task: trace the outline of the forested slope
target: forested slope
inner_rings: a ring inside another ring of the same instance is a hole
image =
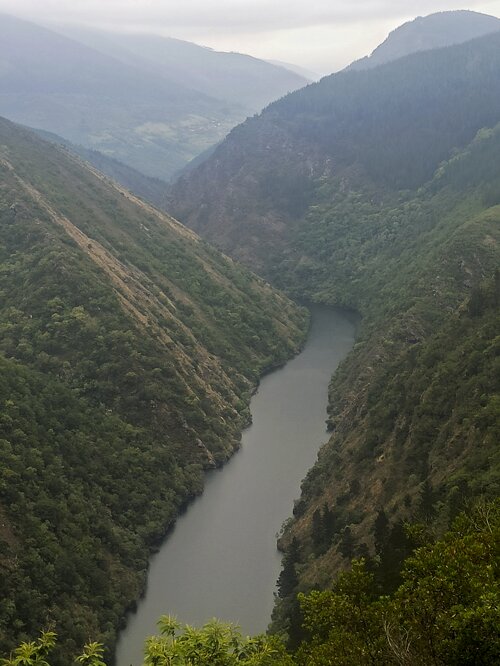
[[[85,161],[105,175],[127,189],[138,197],[160,209],[164,208],[167,186],[165,182],[157,178],[147,176],[122,162],[96,150],[86,148],[81,145],[74,144],[53,133],[28,127],[43,139],[65,148]]]
[[[170,208],[179,219],[235,256],[256,265],[265,273],[276,258],[289,250],[289,238],[298,231],[308,233],[304,216],[309,207],[321,201],[322,186],[336,182],[335,195],[371,187],[370,201],[376,202],[395,191],[418,188],[431,178],[440,162],[449,158],[453,150],[467,145],[481,127],[493,127],[500,119],[500,34],[496,33],[461,45],[412,55],[369,71],[343,72],[325,78],[272,104],[259,116],[250,119],[233,130],[204,163],[178,180],[171,193]]]
[[[143,588],[148,555],[172,523],[181,504],[203,487],[203,469],[224,461],[238,445],[241,429],[247,421],[249,396],[263,370],[288,358],[302,343],[306,321],[303,311],[245,270],[239,268],[173,220],[113,186],[65,152],[4,119],[0,123],[0,405],[0,643],[3,653],[20,639],[35,635],[41,627],[54,626],[61,638],[55,661],[64,665],[89,637],[100,638],[111,648],[120,618]]]
[[[423,521],[439,534],[469,502],[481,496],[495,498],[500,494],[500,369],[499,365],[500,295],[500,205],[489,206],[499,201],[500,165],[498,161],[499,129],[484,133],[469,149],[442,166],[435,179],[413,199],[363,218],[362,204],[352,205],[351,213],[371,229],[370,240],[364,243],[363,262],[350,250],[356,277],[343,282],[342,273],[328,291],[313,271],[303,278],[319,300],[354,303],[365,313],[364,329],[353,352],[333,379],[330,389],[329,425],[334,434],[303,483],[302,494],[294,509],[294,521],[288,525],[281,545],[289,549],[295,536],[293,569],[299,577],[292,591],[285,589],[284,600],[275,613],[276,628],[292,622],[291,635],[298,631],[296,591],[328,587],[339,569],[347,567],[352,557],[370,557],[380,591],[392,591],[399,581],[399,567],[414,545],[404,534],[403,521]],[[328,216],[316,218],[321,227],[346,223],[332,211]],[[331,248],[331,260],[323,267],[325,274],[342,260]],[[323,287],[314,292],[317,282]]]
[[[171,199],[179,217],[238,257],[252,262],[274,283],[299,298],[353,307],[364,315],[358,343],[331,383],[329,424],[334,433],[308,476],[280,543],[286,552],[274,628],[289,630],[292,642],[301,639],[297,591],[329,587],[340,569],[347,567],[353,555],[369,557],[380,591],[393,591],[401,563],[413,546],[403,531],[403,520],[422,520],[439,534],[464,504],[482,495],[498,496],[500,479],[498,452],[500,418],[498,348],[500,281],[500,133],[500,36],[495,34],[458,46],[416,54],[366,72],[343,72],[281,100],[235,130],[205,163],[178,181]]]

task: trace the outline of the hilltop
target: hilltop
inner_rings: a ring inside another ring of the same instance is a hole
[[[476,12],[464,10],[435,13],[424,17],[419,17],[400,26],[390,33],[386,40],[375,49],[372,54],[351,64],[348,69],[359,70],[373,68],[416,52],[435,49],[462,43],[500,30],[500,18]]]

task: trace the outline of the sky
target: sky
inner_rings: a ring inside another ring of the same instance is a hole
[[[0,12],[8,13],[56,28],[63,24],[76,24],[127,32],[149,32],[183,39],[224,51],[237,51],[250,54],[260,58],[290,62],[322,75],[340,69],[354,60],[370,53],[398,25],[417,16],[450,9],[467,9],[500,16],[500,0],[469,0],[463,5],[457,0],[331,0],[0,0]]]

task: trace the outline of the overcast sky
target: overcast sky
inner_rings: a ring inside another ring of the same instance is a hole
[[[337,70],[357,58],[368,54],[384,39],[388,32],[407,20],[416,16],[449,9],[469,9],[500,16],[500,0],[469,0],[464,4],[457,0],[328,0],[0,0],[0,11],[47,24],[71,23],[124,31],[152,32],[191,41],[218,49],[244,52],[262,58],[286,61],[305,67],[322,74]]]

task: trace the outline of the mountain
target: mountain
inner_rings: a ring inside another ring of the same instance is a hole
[[[480,497],[498,497],[500,488],[498,373],[498,332],[500,323],[500,36],[499,32],[454,46],[417,53],[369,70],[341,72],[286,97],[233,130],[208,159],[173,185],[171,203],[179,218],[236,257],[257,268],[271,282],[297,298],[353,308],[364,316],[358,342],[331,382],[328,426],[332,433],[302,485],[302,492],[278,545],[285,551],[279,599],[274,615],[274,630],[287,631],[292,648],[316,629],[307,623],[304,634],[298,593],[328,588],[353,557],[366,558],[378,594],[391,594],[401,582],[400,565],[417,544],[405,533],[404,522],[421,522],[423,532],[441,534],[464,506]],[[355,659],[329,662],[324,663],[361,663]]]
[[[388,35],[386,40],[374,50],[372,54],[351,64],[348,69],[360,70],[375,67],[419,51],[429,50],[462,43],[475,38],[500,30],[500,18],[467,10],[459,10],[436,13],[425,17],[419,17],[402,25]]]
[[[224,136],[235,123],[246,116],[242,107],[229,108],[227,103],[212,98],[158,76],[137,66],[128,65],[44,28],[2,14],[0,21],[3,36],[0,46],[0,114],[21,123],[58,134],[73,143],[96,149],[129,165],[148,175],[165,179],[197,154]]]
[[[180,507],[203,487],[203,470],[224,462],[238,445],[242,427],[247,423],[249,398],[262,372],[297,352],[307,327],[304,312],[260,280],[207,245],[191,231],[109,181],[63,149],[4,119],[0,123],[0,558],[0,651],[5,654],[20,640],[37,634],[40,627],[54,627],[61,639],[54,664],[69,664],[71,655],[92,636],[112,649],[119,622],[144,589],[148,557],[174,521]]]
[[[375,200],[373,191],[348,191],[341,195],[329,186],[324,201],[309,213],[310,235],[302,234],[302,271],[283,276],[286,283],[323,301],[353,305],[365,314],[362,331],[354,351],[331,382],[328,426],[333,435],[303,482],[301,496],[294,508],[294,521],[289,523],[280,544],[283,549],[295,552],[294,567],[299,574],[292,592],[286,591],[274,614],[275,629],[287,629],[294,645],[303,637],[296,593],[329,587],[339,571],[346,568],[353,557],[365,557],[374,576],[376,592],[390,595],[402,582],[400,567],[418,544],[405,532],[404,522],[418,523],[430,534],[441,534],[459,512],[482,497],[496,498],[500,495],[498,333],[500,323],[500,126],[480,132],[472,143],[441,166],[434,177],[419,190],[385,202]]]
[[[241,53],[221,52],[186,41],[149,34],[123,34],[79,28],[67,28],[65,32],[78,41],[132,66],[140,65],[143,69],[152,72],[160,78],[164,78],[235,106],[243,107],[247,115],[251,115],[287,93],[307,85],[311,81],[304,73],[293,71],[282,63],[271,63]]]
[[[289,70],[298,74],[310,82],[318,80],[321,77],[318,73],[291,63],[281,61],[277,60],[269,60],[270,63],[284,68]]]
[[[0,45],[0,114],[17,122],[61,135],[64,139],[119,160],[149,176],[166,180],[190,160],[223,138],[232,127],[273,99],[306,83],[304,79],[282,68],[240,54],[221,54],[187,43],[153,37],[115,37],[104,34],[98,41],[99,50],[45,28],[5,15],[0,15],[0,25],[3,36]]]
[[[289,252],[290,234],[307,233],[306,212],[321,194],[321,185],[334,179],[347,189],[366,184],[380,192],[417,188],[431,178],[441,161],[446,160],[453,150],[471,142],[479,128],[495,126],[500,114],[500,34],[496,33],[458,46],[415,54],[368,71],[345,71],[329,76],[270,105],[257,117],[250,118],[232,131],[207,160],[177,181],[171,191],[170,204],[172,212],[182,221],[234,256],[263,270],[276,265],[276,256]],[[286,260],[299,263],[300,257],[292,253]]]

